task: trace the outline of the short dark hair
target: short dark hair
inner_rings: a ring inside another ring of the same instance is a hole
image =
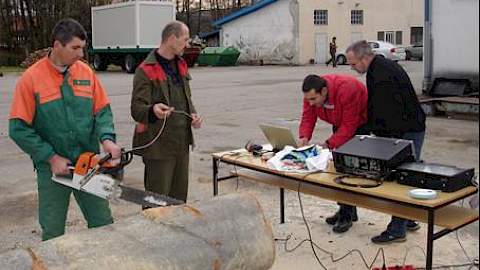
[[[83,26],[79,22],[75,20],[70,18],[66,18],[59,21],[55,26],[52,31],[51,36],[52,44],[57,40],[61,42],[65,46],[69,42],[75,37],[76,37],[83,41],[87,39],[87,35],[85,30]]]
[[[164,28],[162,32],[162,43],[166,42],[169,37],[173,35],[174,35],[178,38],[179,37],[183,34],[184,30],[189,28],[182,22],[178,21],[174,21],[169,23],[168,23]]]
[[[327,86],[327,84],[326,80],[317,75],[309,75],[303,80],[302,90],[305,94],[313,89],[316,91],[314,92],[320,93],[323,88]]]

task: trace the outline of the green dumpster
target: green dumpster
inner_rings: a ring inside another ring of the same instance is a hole
[[[197,60],[198,65],[203,66],[235,66],[239,56],[240,56],[240,52],[236,49],[232,47],[205,47],[200,54]]]

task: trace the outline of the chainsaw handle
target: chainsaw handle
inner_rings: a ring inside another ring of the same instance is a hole
[[[112,158],[112,154],[110,153],[109,153],[103,157],[98,161],[98,165],[100,165],[100,166],[104,163],[111,159]]]

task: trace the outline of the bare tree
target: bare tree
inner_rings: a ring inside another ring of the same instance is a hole
[[[76,19],[84,26],[88,33],[91,33],[91,7],[101,5],[110,4],[113,0],[0,0],[0,45],[13,51],[20,52],[25,55],[35,50],[51,46],[50,33],[56,22],[62,18],[69,17]],[[205,10],[210,11],[210,20],[216,20],[234,10],[251,4],[251,0],[175,0],[177,13],[183,18],[185,23],[190,27],[192,23],[192,14],[198,10],[198,20],[197,25],[193,24],[197,33],[204,29],[205,21],[202,21],[202,15]]]

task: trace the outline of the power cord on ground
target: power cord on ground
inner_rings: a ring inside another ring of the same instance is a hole
[[[329,255],[330,260],[334,263],[338,262],[344,259],[351,254],[356,253],[360,256],[364,265],[367,269],[371,269],[376,261],[381,252],[383,262],[382,269],[386,269],[386,265],[385,254],[383,248],[378,249],[374,258],[372,262],[369,264],[360,250],[356,249],[350,250],[344,255],[338,258],[334,258],[333,252],[328,251],[322,248],[317,244],[313,241],[312,236],[309,225],[304,214],[303,205],[300,192],[302,181],[298,181],[297,195],[299,202],[302,218],[307,229],[308,239],[304,239],[300,242],[292,249],[288,249],[287,245],[289,240],[291,239],[291,234],[284,239],[275,239],[275,241],[284,241],[284,248],[286,252],[292,252],[301,246],[304,242],[309,242],[313,253],[317,261],[321,267],[325,270],[327,270],[326,266],[322,263],[317,254],[315,248],[316,248]],[[304,176],[303,179],[306,179],[307,176],[318,173],[330,173],[328,172],[314,172]],[[339,174],[333,172],[330,174]]]
[[[325,270],[328,270],[325,266],[321,261],[316,253],[315,248],[316,248],[329,255],[330,260],[335,263],[344,259],[351,254],[355,252],[358,253],[363,262],[364,266],[368,269],[371,269],[378,257],[381,251],[383,262],[382,269],[387,269],[386,266],[385,254],[383,248],[379,248],[372,262],[369,265],[363,254],[360,250],[356,249],[350,250],[344,255],[338,258],[334,258],[334,254],[333,253],[322,248],[317,244],[313,241],[311,233],[310,228],[304,214],[303,205],[301,198],[300,191],[302,181],[299,181],[297,192],[302,218],[307,229],[308,238],[302,240],[290,250],[287,245],[293,234],[286,235],[288,236],[284,239],[276,238],[275,241],[284,242],[284,250],[287,252],[292,252],[294,251],[306,242],[309,242],[315,257],[320,266]],[[471,266],[467,269],[473,269],[475,266],[478,270],[479,264],[478,259],[471,260],[463,246],[458,236],[458,231],[456,231],[457,236],[457,240],[469,263],[458,264],[444,265],[433,266],[432,269],[449,269],[453,267],[460,267]],[[402,264],[404,268],[406,264],[407,257],[412,248],[407,249]],[[426,259],[426,253],[424,249],[417,245],[413,247],[420,248]],[[319,173],[315,172],[304,176],[303,179],[312,174]],[[417,269],[425,269],[425,267],[417,267]],[[462,200],[462,208],[464,203],[464,200]]]
[[[313,253],[318,264],[325,270],[327,270],[326,266],[320,260],[315,249],[316,248],[329,255],[330,260],[334,263],[341,261],[351,254],[356,253],[359,255],[364,265],[367,269],[371,269],[381,253],[383,262],[382,269],[387,269],[384,249],[379,247],[373,260],[369,265],[362,252],[358,249],[352,249],[342,256],[335,258],[333,253],[322,248],[313,241],[311,231],[303,210],[303,205],[300,193],[301,184],[308,176],[319,173],[325,173],[337,175],[341,177],[346,176],[335,172],[320,171],[309,173],[303,176],[302,181],[298,182],[297,194],[298,198],[303,221],[306,227],[309,238],[301,240],[297,245],[290,249],[287,246],[292,237],[292,234],[288,234],[286,238],[275,238],[275,241],[280,242],[284,242],[284,250],[289,253],[294,251],[304,244],[305,242],[309,242]],[[479,266],[478,259],[471,260],[461,242],[458,235],[458,231],[456,231],[456,237],[459,244],[469,263],[446,265],[440,265],[432,267],[432,269],[446,269],[454,267],[461,267],[470,266],[469,270]],[[406,265],[406,260],[411,248],[407,249],[402,263],[403,267]],[[221,156],[217,162],[217,169],[221,160],[225,156],[234,154],[231,151]],[[236,166],[234,163],[234,168],[237,181],[237,190],[239,179]],[[237,161],[238,158],[251,154],[242,154],[235,152]],[[420,248],[426,259],[426,251],[421,247],[417,245],[413,247]],[[426,269],[423,267],[417,267],[417,269]],[[462,200],[462,208],[464,204],[464,200]]]

